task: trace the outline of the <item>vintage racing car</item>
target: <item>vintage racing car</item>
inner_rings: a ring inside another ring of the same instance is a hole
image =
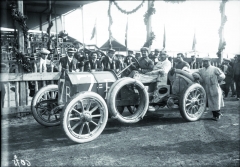
[[[144,118],[145,115],[148,110],[149,104],[153,105],[166,106],[171,109],[175,105],[179,106],[180,113],[183,118],[188,121],[197,121],[202,115],[206,107],[206,94],[204,89],[200,84],[195,82],[191,72],[188,72],[180,70],[175,70],[173,74],[169,75],[171,82],[167,84],[166,83],[158,84],[157,91],[154,92],[156,97],[156,92],[159,100],[154,102],[152,99],[153,93],[148,91],[149,83],[143,83],[139,80],[135,78],[125,77],[120,78],[114,71],[79,72],[68,72],[68,70],[63,70],[61,74],[57,85],[48,85],[40,89],[33,97],[31,107],[33,115],[37,122],[45,126],[53,126],[61,124],[66,135],[73,141],[79,143],[83,143],[91,141],[98,137],[105,128],[108,118],[113,118],[124,123],[135,123]]]

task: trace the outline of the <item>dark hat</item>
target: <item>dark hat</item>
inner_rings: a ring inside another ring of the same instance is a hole
[[[67,52],[74,52],[75,54],[76,50],[77,49],[72,48],[69,48],[68,47]]]
[[[226,58],[223,58],[224,61],[226,61],[230,62],[230,59]]]
[[[146,51],[149,52],[148,48],[147,47],[143,47],[139,50],[142,52],[142,51]]]
[[[134,54],[134,51],[132,50],[128,50],[128,53],[130,53]]]
[[[114,52],[115,54],[115,50],[114,49],[110,49],[109,48],[108,53],[110,52]]]
[[[160,50],[158,49],[153,50],[156,52],[160,52]]]
[[[191,57],[197,57],[195,55],[191,55]]]

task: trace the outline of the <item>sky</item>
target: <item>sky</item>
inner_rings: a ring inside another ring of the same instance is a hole
[[[221,22],[221,16],[219,8],[221,1],[194,1],[189,1],[178,3],[173,3],[161,1],[155,1],[154,6],[157,12],[152,17],[152,29],[156,37],[150,49],[154,50],[155,48],[162,49],[163,43],[163,35],[164,27],[165,25],[166,37],[166,50],[172,53],[172,56],[175,56],[177,52],[191,52],[194,33],[195,31],[196,41],[197,41],[196,48],[200,55],[209,55],[212,57],[216,57],[216,53],[218,49],[219,41],[218,29],[219,29]],[[69,35],[87,44],[96,44],[100,48],[108,39],[108,29],[109,21],[107,12],[109,3],[108,1],[99,1],[83,6],[83,16],[82,11],[78,9],[71,13],[65,16],[65,29]],[[139,50],[143,46],[146,40],[146,27],[144,23],[143,16],[147,10],[148,3],[146,1],[138,11],[132,14],[128,15],[120,12],[114,4],[112,4],[111,12],[113,20],[112,31],[113,37],[118,41],[124,45],[125,43],[125,34],[127,19],[128,21],[128,49]],[[226,48],[224,51],[224,57],[228,56],[230,58],[234,56],[234,54],[240,53],[240,1],[232,0],[226,2],[226,8],[225,13],[227,17],[227,21],[225,25],[224,34],[226,42]],[[129,11],[140,5],[141,1],[117,1],[118,5],[123,9]],[[95,38],[91,39],[92,32],[95,22],[97,31]]]

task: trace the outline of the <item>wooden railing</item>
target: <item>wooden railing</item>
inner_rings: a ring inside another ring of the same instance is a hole
[[[29,86],[29,81],[31,81],[35,83],[35,94],[40,88],[38,84],[40,80],[41,83],[42,81],[42,86],[46,86],[48,84],[54,84],[54,80],[56,84],[56,82],[59,78],[61,73],[57,72],[53,72],[53,68],[51,68],[51,72],[37,72],[37,66],[36,61],[33,61],[34,68],[34,72],[32,73],[19,73],[17,69],[19,68],[15,67],[15,73],[0,73],[0,83],[2,88],[1,93],[5,93],[4,98],[2,95],[1,104],[1,115],[5,115],[13,113],[31,112],[30,106],[31,104],[32,97],[29,96],[30,91]],[[24,90],[21,88],[22,84],[25,89]],[[9,62],[13,64],[14,61]],[[25,105],[20,105],[20,104],[24,104]],[[7,63],[6,61],[3,63]]]

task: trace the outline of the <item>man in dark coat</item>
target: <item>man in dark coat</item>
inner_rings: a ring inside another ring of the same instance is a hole
[[[185,70],[190,69],[190,65],[185,61],[183,60],[184,56],[182,53],[178,53],[177,56],[177,60],[176,58],[177,64],[175,66],[176,69],[180,69]]]
[[[191,57],[191,62],[189,62],[190,68],[191,69],[197,69],[197,66],[196,57],[197,56],[193,55]]]
[[[155,49],[154,51],[154,55],[151,57],[149,58],[154,62],[154,66],[155,65],[158,63],[160,54],[160,50],[159,49]]]
[[[85,62],[84,67],[84,71],[93,71],[97,70],[95,71],[100,71],[101,69],[101,64],[99,60],[97,59],[98,57],[98,53],[96,52],[92,52],[89,60]]]
[[[75,41],[74,43],[73,41],[74,48],[75,46],[76,51],[74,55],[74,59],[75,59],[77,60],[76,69],[80,71],[83,71],[84,64],[86,60],[86,57],[84,56],[84,52],[82,43],[81,43],[77,41]]]
[[[223,63],[221,67],[219,68],[224,72],[225,76],[224,83],[225,81],[225,83],[221,85],[222,90],[224,91],[225,97],[223,98],[227,98],[229,91],[229,87],[230,89],[231,82],[233,78],[233,74],[231,73],[233,73],[232,68],[229,64],[230,60],[226,58],[223,58]]]
[[[77,51],[73,48],[69,48],[67,51],[67,55],[66,56],[61,58],[59,62],[59,71],[61,71],[64,67],[64,69],[68,69],[70,71],[68,72],[72,72],[76,71],[76,67],[77,61],[78,60],[74,59],[74,55],[76,52]]]
[[[233,78],[236,84],[236,88],[237,100],[240,100],[240,54],[236,55],[237,59],[235,63],[234,62],[233,71]]]
[[[118,70],[120,66],[120,62],[116,60],[112,59],[114,58],[115,50],[113,49],[109,49],[109,50],[106,56],[103,56],[101,60],[102,67],[103,71],[115,70],[116,71]]]

